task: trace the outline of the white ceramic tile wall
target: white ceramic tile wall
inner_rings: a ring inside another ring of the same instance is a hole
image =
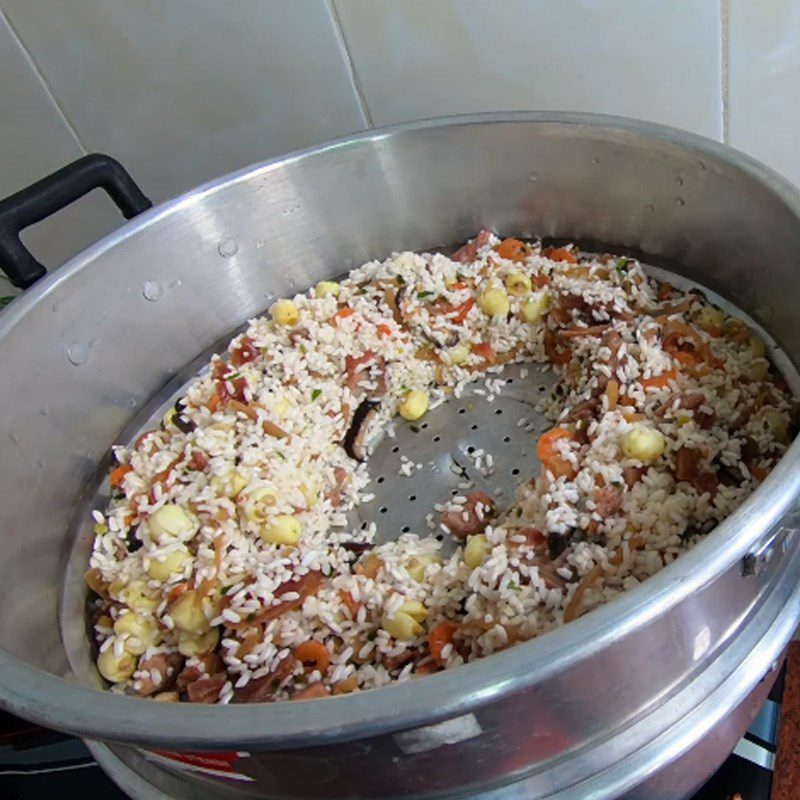
[[[800,184],[800,114],[796,100],[800,78],[800,0],[435,0],[124,0],[0,0],[0,97],[4,111],[0,119],[0,195],[7,194],[86,151],[102,150],[118,156],[156,202],[247,163],[364,127],[451,113],[505,109],[577,109],[640,117],[683,127],[729,142],[761,158]],[[45,262],[67,256],[117,224],[118,216],[105,198],[93,197],[29,235]]]
[[[642,118],[686,128],[717,138],[722,134],[720,35],[720,9],[719,0],[591,0],[493,0],[334,0],[370,114],[377,125],[444,114],[491,110],[552,109],[595,111]]]
[[[292,149],[362,128],[364,123],[343,48],[324,0],[292,0],[288,2],[250,0],[222,3],[217,0],[4,0],[3,6],[86,147],[109,152],[125,163],[152,197],[161,200],[218,175]]]
[[[4,18],[0,15],[0,96],[2,112],[0,116],[0,198],[11,194],[82,155],[84,151],[37,72],[29,56]],[[44,264],[58,264],[67,257],[80,251],[118,224],[114,212],[93,195],[77,206],[26,232],[22,238]],[[0,282],[0,297],[9,291],[5,282]]]
[[[732,145],[753,155],[778,171],[800,186],[800,2],[793,0],[731,0],[729,20],[729,140]]]

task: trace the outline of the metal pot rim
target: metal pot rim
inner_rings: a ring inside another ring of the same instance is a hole
[[[699,545],[640,586],[590,614],[544,636],[454,670],[375,690],[313,702],[228,706],[177,705],[148,703],[68,682],[0,650],[0,698],[7,709],[43,724],[91,738],[110,739],[146,745],[209,750],[247,746],[265,749],[315,745],[382,734],[451,717],[538,682],[602,651],[609,643],[661,615],[744,557],[761,535],[776,525],[800,489],[800,442],[796,441],[760,488]],[[55,286],[66,281],[105,252],[163,218],[179,213],[214,193],[297,160],[334,150],[429,128],[505,123],[571,126],[577,131],[642,135],[722,161],[745,172],[763,184],[800,218],[800,191],[759,162],[727,146],[701,136],[662,125],[614,116],[566,112],[511,112],[453,116],[391,126],[341,138],[248,167],[209,182],[136,217],[65,264],[19,298],[0,315],[0,340]]]

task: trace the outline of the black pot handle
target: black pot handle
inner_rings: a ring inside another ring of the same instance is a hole
[[[151,207],[152,203],[142,192],[121,164],[109,156],[101,154],[91,154],[81,158],[0,202],[0,267],[8,276],[14,286],[25,289],[46,274],[46,268],[24,247],[19,235],[22,230],[42,220],[97,188],[105,189],[127,220]]]

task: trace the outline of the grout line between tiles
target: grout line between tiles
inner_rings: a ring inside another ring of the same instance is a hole
[[[729,37],[730,29],[730,0],[720,0],[721,36],[721,89],[722,111],[722,124],[723,142],[728,144],[730,136],[730,112],[729,108],[730,96],[730,84],[729,65],[730,43]]]
[[[366,125],[369,128],[373,128],[374,126],[359,78],[354,65],[341,22],[335,7],[333,0],[326,0],[329,13],[333,21],[337,37],[344,54],[352,85],[358,99],[360,109]]]
[[[20,35],[3,9],[0,9],[0,18],[8,28],[15,41],[23,53],[33,72],[42,85],[57,113],[72,136],[83,154],[87,154],[88,150],[81,139],[77,131],[56,97],[50,85],[30,51],[25,44]]]

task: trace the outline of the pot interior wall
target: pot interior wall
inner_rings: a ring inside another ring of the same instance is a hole
[[[720,158],[714,149],[691,149],[638,131],[635,124],[603,127],[582,123],[512,120],[407,130],[333,145],[311,154],[253,171],[191,195],[138,220],[77,259],[0,318],[0,407],[3,411],[0,529],[2,533],[0,642],[9,653],[61,676],[70,674],[59,629],[57,605],[72,522],[83,495],[93,489],[96,465],[143,405],[197,357],[278,297],[395,250],[431,248],[464,240],[485,225],[502,234],[576,239],[592,247],[634,251],[716,290],[763,323],[796,364],[800,353],[800,329],[796,324],[800,230],[796,213],[774,188]],[[83,620],[69,613],[64,634],[77,642],[84,637]]]

